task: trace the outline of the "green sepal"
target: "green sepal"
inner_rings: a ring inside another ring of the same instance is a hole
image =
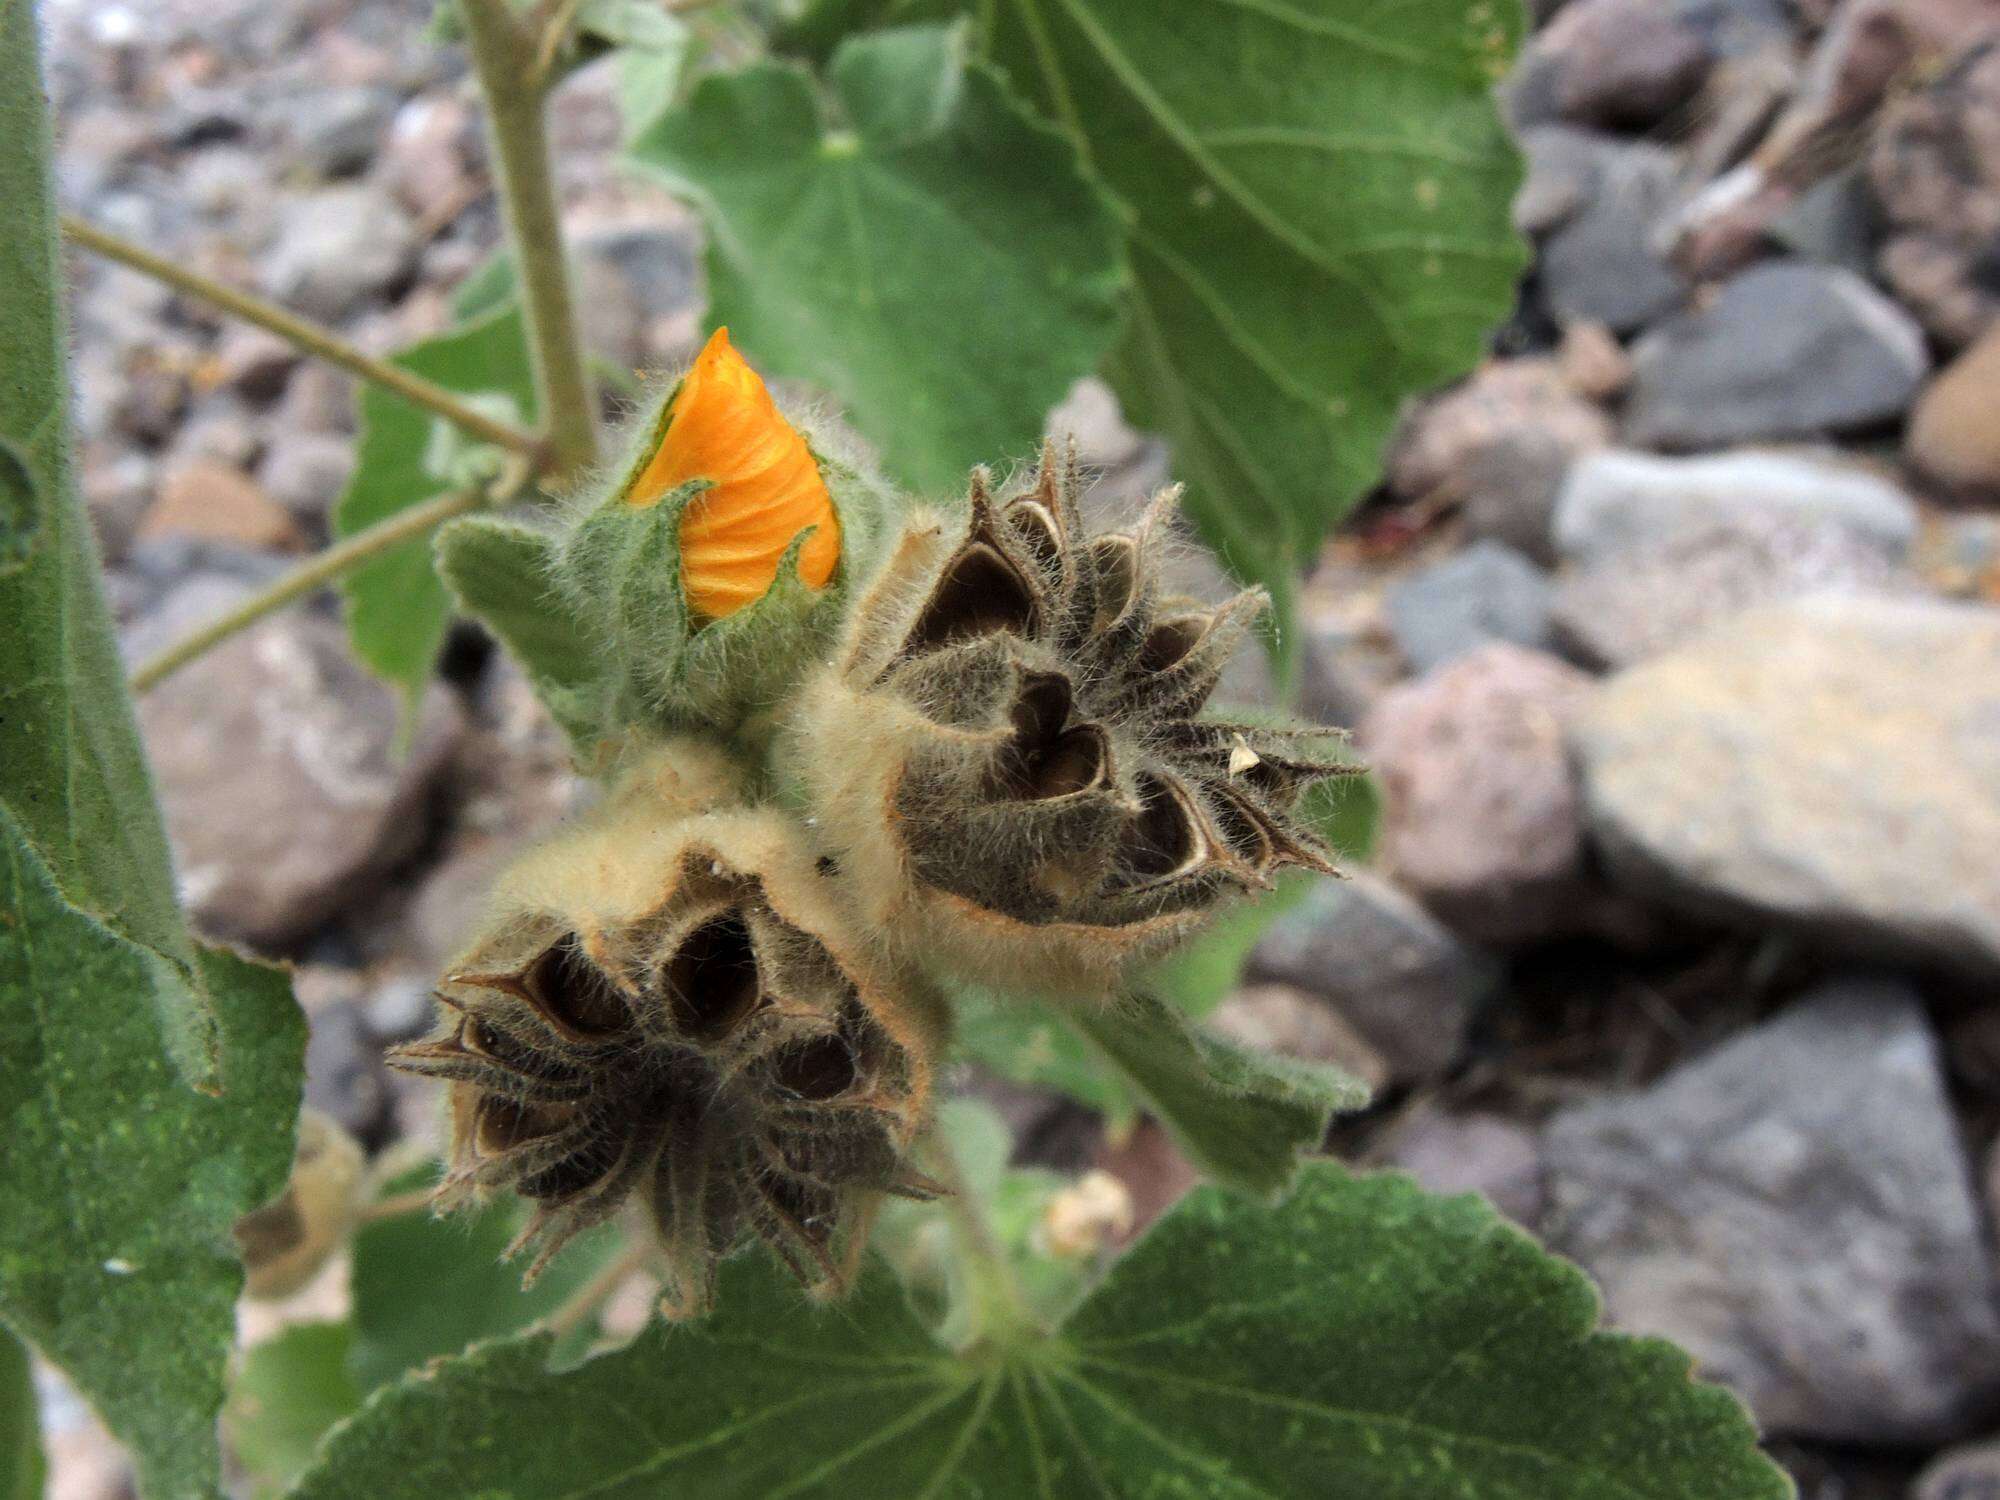
[[[596,745],[607,736],[608,684],[599,654],[571,606],[559,596],[556,581],[557,538],[549,531],[515,521],[478,516],[463,518],[442,529],[435,542],[437,570],[462,610],[485,625],[524,668],[534,692],[569,736],[581,760],[588,762]]]

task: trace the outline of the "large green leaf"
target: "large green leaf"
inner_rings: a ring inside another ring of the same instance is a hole
[[[974,462],[1003,462],[1031,452],[1047,410],[1097,364],[1116,332],[1125,273],[1118,225],[1102,195],[1079,171],[1074,146],[1021,111],[988,68],[963,62],[960,30],[932,27],[889,32],[846,43],[832,61],[823,98],[803,71],[768,63],[709,78],[633,146],[633,160],[698,206],[708,222],[710,314],[772,373],[806,378],[829,391],[898,476],[927,491],[957,489]]]
[[[354,1237],[352,1278],[355,1336],[350,1368],[363,1391],[402,1375],[434,1357],[459,1353],[475,1341],[518,1332],[556,1309],[603,1265],[618,1245],[614,1225],[588,1233],[557,1257],[531,1288],[522,1289],[522,1265],[500,1259],[525,1219],[524,1205],[510,1196],[478,1210],[440,1218],[411,1212],[367,1225]],[[436,1176],[434,1165],[390,1185],[393,1192],[424,1186]]]
[[[810,1307],[758,1256],[726,1267],[719,1313],[701,1325],[653,1328],[625,1350],[551,1376],[540,1338],[487,1346],[384,1394],[341,1430],[296,1493],[305,1500],[474,1494],[568,1497],[980,1497],[1392,1497],[1396,1500],[1779,1500],[1790,1486],[1758,1451],[1745,1413],[1726,1393],[1690,1382],[1688,1357],[1666,1344],[1593,1332],[1597,1302],[1580,1272],[1543,1252],[1475,1197],[1431,1198],[1401,1176],[1355,1178],[1324,1164],[1277,1210],[1201,1189],[1168,1214],[1051,1337],[1023,1334],[955,1356],[940,1347],[879,1268],[838,1307]]]
[[[168,852],[128,699],[101,587],[90,527],[75,490],[68,426],[65,345],[48,158],[49,142],[31,4],[0,0],[0,251],[0,591],[0,805],[37,852],[66,901],[156,956],[125,1002],[150,1004],[175,1064],[193,1081],[212,1085],[216,1065],[214,1025],[188,932],[176,905]],[[0,1072],[13,1068],[12,1057],[0,1057]]]
[[[279,1494],[310,1462],[325,1431],[360,1405],[363,1393],[348,1368],[353,1341],[353,1325],[343,1322],[298,1323],[249,1350],[230,1389],[222,1418],[232,1454],[250,1482],[252,1493],[260,1497]]]
[[[498,454],[464,436],[449,423],[387,391],[370,386],[360,396],[360,432],[354,473],[334,512],[334,531],[345,537],[446,492],[490,476]],[[377,555],[342,578],[350,636],[359,658],[414,700],[429,678],[451,618],[451,600],[435,572],[430,538],[418,537]],[[415,345],[392,361],[470,399],[494,416],[528,427],[535,419],[531,373],[519,312],[510,303],[465,327]]]
[[[1527,256],[1508,219],[1521,168],[1489,94],[1511,55],[1521,20],[1517,0],[1174,0],[987,0],[981,7],[989,47],[1018,87],[1083,142],[1087,163],[1129,210],[1135,285],[1129,329],[1105,368],[1133,422],[1169,434],[1192,516],[1233,569],[1272,588],[1283,628],[1296,576],[1325,533],[1375,480],[1381,450],[1402,400],[1465,371],[1478,356],[1484,335],[1506,314]]]
[[[8,1133],[0,1167],[0,1316],[62,1368],[134,1453],[144,1492],[151,1497],[208,1495],[216,1484],[216,1420],[243,1274],[229,1235],[236,1218],[279,1193],[287,1177],[300,1094],[305,1028],[283,973],[218,950],[203,950],[199,962],[223,1030],[223,1097],[204,1097],[185,1088],[162,1053],[152,1020],[133,998],[147,992],[161,959],[64,902],[45,864],[0,813],[0,1101]]]
[[[773,45],[779,50],[798,54],[823,64],[847,37],[868,30],[953,19],[970,8],[968,0],[809,0],[773,35]]]
[[[38,1402],[28,1351],[19,1341],[0,1327],[0,1500],[37,1500],[42,1495],[45,1464],[39,1438]]]

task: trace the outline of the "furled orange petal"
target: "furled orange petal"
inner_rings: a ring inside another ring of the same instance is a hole
[[[823,587],[832,575],[840,554],[840,529],[831,498],[805,440],[779,412],[763,382],[731,346],[726,328],[717,328],[674,396],[661,445],[623,497],[634,508],[654,505],[677,486],[697,478],[714,484],[687,504],[679,531],[683,582],[690,607],[701,616],[717,620],[758,600],[771,588],[786,549],[806,527],[817,528],[801,550],[798,572],[808,587]]]

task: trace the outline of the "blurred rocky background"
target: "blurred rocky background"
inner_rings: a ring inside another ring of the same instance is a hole
[[[1539,252],[1514,317],[1477,373],[1409,410],[1379,488],[1327,550],[1309,584],[1309,711],[1355,729],[1387,796],[1376,860],[1283,916],[1216,1022],[1242,1038],[1344,1062],[1380,1083],[1379,1104],[1336,1128],[1332,1148],[1358,1164],[1402,1166],[1439,1189],[1476,1189],[1597,1278],[1616,1326],[1671,1335],[1750,1403],[1809,1500],[1963,1500],[2000,1495],[2000,1322],[1993,1297],[2000,1119],[2000,0],[1549,0],[1503,99],[1530,163],[1516,218]],[[349,658],[331,599],[253,629],[154,692],[140,706],[190,904],[208,931],[292,960],[312,1022],[309,1097],[375,1151],[431,1128],[429,1093],[383,1071],[381,1048],[426,1026],[429,990],[498,865],[574,805],[579,784],[520,675],[471,630],[455,637],[405,751],[391,694]],[[449,295],[499,233],[463,55],[424,36],[430,0],[46,0],[65,206],[131,239],[331,322],[379,352],[443,328]],[[82,478],[131,654],[158,648],[322,543],[350,462],[354,394],[344,379],[127,271],[77,259],[73,321]],[[556,98],[554,136],[594,352],[618,368],[655,371],[690,356],[702,321],[698,229],[689,213],[619,174],[613,81],[586,69]],[[1059,1097],[966,1078],[1002,1106],[1034,1160],[1120,1177],[1144,1221],[1193,1176],[1150,1125],[1117,1139]],[[1112,502],[1163,480],[1171,460],[1089,382],[1051,420],[1078,432]],[[121,1464],[77,1403],[50,1382],[49,1437],[64,1500],[123,1493]]]

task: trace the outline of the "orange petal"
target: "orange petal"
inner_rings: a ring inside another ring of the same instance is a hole
[[[830,495],[806,442],[777,409],[765,385],[730,344],[726,328],[717,329],[674,395],[660,446],[622,498],[635,508],[654,505],[677,486],[698,478],[712,481],[684,510],[680,534],[683,581],[690,607],[705,618],[718,619],[760,599],[771,587],[786,549],[804,529],[817,528],[801,550],[798,571],[809,588],[823,587],[840,559],[840,529]]]

